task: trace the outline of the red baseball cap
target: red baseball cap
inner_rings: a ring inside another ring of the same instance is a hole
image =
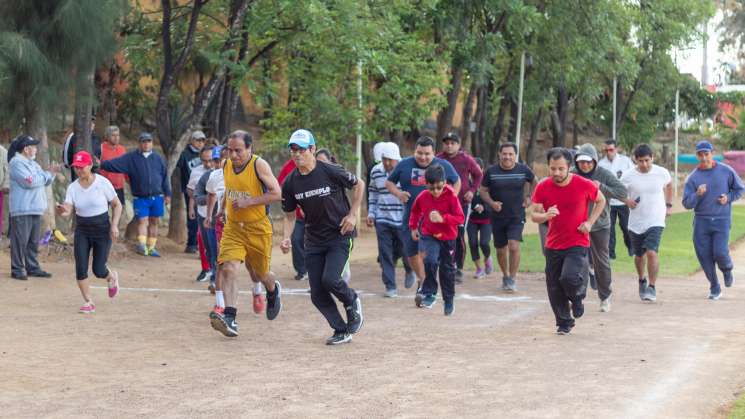
[[[93,161],[91,155],[86,151],[80,151],[75,154],[71,166],[74,167],[82,168],[87,166],[92,165]]]

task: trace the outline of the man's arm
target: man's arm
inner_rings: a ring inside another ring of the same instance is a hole
[[[100,168],[108,172],[117,173],[124,173],[128,174],[131,157],[129,153],[125,153],[125,154],[119,157],[101,162]]]
[[[623,200],[627,198],[627,190],[625,186],[619,181],[617,177],[610,172],[607,172],[607,175],[604,180],[605,182],[600,184],[600,191],[604,194],[613,199]]]
[[[295,227],[296,216],[294,210],[285,213],[285,217],[283,219],[283,239],[280,245],[280,248],[284,254],[288,253],[291,248],[291,237]]]
[[[378,173],[373,170],[370,174],[370,182],[368,186],[368,212],[367,216],[368,222],[368,226],[372,226],[376,218],[378,206],[379,193],[375,184],[375,180],[373,177]]]
[[[465,192],[464,197],[467,202],[471,201],[481,185],[484,174],[482,170],[477,163],[473,157],[469,156],[469,175],[471,178],[472,182],[467,192]]]
[[[668,216],[672,214],[672,209],[670,205],[667,205],[672,203],[673,193],[673,191],[672,182],[671,182],[664,186],[664,191],[666,206],[666,215]]]
[[[734,202],[742,196],[745,191],[745,186],[739,176],[734,170],[730,169],[731,175],[730,173],[731,181],[729,187],[729,191],[728,196],[729,202]]]
[[[532,203],[530,207],[531,216],[531,220],[537,224],[541,224],[546,222],[557,215],[559,211],[551,212],[546,212],[542,204],[540,203]]]
[[[402,191],[398,188],[396,184],[389,180],[386,180],[385,185],[386,189],[395,197],[399,199],[403,204],[407,203],[411,196],[409,192]]]
[[[352,232],[356,224],[357,214],[360,208],[363,198],[364,198],[365,184],[361,179],[357,179],[357,183],[352,187],[352,200],[349,214],[343,219],[340,226],[342,235]]]
[[[697,192],[697,189],[690,175],[689,176],[685,183],[682,201],[682,205],[687,209],[693,209],[699,201],[700,196]]]
[[[605,207],[606,199],[603,193],[599,189],[596,198],[594,201],[594,205],[589,217],[587,221],[590,225],[590,227],[594,224],[601,215]]]
[[[51,184],[54,178],[54,174],[41,170],[31,170],[28,166],[21,164],[10,164],[10,178],[13,180],[24,189],[33,189]]]

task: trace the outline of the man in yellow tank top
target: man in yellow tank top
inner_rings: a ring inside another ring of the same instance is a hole
[[[227,143],[228,159],[224,168],[224,178],[225,190],[222,207],[227,217],[220,245],[218,262],[221,266],[222,284],[225,300],[224,314],[220,315],[215,313],[211,314],[211,323],[214,328],[229,337],[236,337],[238,333],[238,326],[236,322],[238,290],[237,278],[240,265],[244,263],[250,274],[265,285],[267,302],[266,315],[269,320],[275,319],[281,310],[280,283],[276,281],[270,271],[272,244],[272,227],[268,214],[267,205],[281,200],[281,191],[277,180],[274,176],[268,162],[253,154],[252,137],[247,132],[238,130],[230,135]]]

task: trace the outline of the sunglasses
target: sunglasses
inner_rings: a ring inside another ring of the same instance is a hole
[[[289,146],[291,153],[302,153],[306,151],[307,149],[308,148],[303,148],[295,144],[293,144]]]

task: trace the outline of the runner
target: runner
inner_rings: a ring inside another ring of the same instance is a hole
[[[158,233],[158,224],[165,211],[165,204],[170,204],[171,194],[170,182],[167,175],[167,166],[163,159],[153,151],[153,138],[150,133],[144,132],[139,135],[139,145],[138,149],[127,153],[118,158],[102,162],[101,169],[115,173],[124,173],[129,177],[131,189],[134,196],[133,205],[135,216],[138,220],[138,232],[136,252],[144,256],[161,257],[156,248]]]
[[[609,254],[610,221],[607,201],[612,198],[617,199],[627,199],[627,190],[614,174],[597,165],[598,158],[596,148],[591,144],[584,144],[579,149],[575,157],[575,168],[572,170],[580,176],[593,182],[600,190],[606,199],[606,205],[603,209],[601,215],[593,225],[590,234],[590,263],[591,269],[589,273],[591,287],[598,292],[601,312],[609,312],[611,308],[612,278]]]
[[[385,185],[386,180],[392,172],[401,159],[398,146],[394,143],[377,143],[383,145],[379,148],[381,155],[381,162],[374,166],[370,173],[370,183],[368,187],[368,212],[367,223],[368,227],[375,227],[378,246],[379,261],[382,272],[382,281],[385,287],[384,297],[392,298],[398,296],[395,275],[395,268],[397,260],[397,249],[403,246],[403,231],[402,220],[404,209],[403,204],[389,192]],[[416,278],[404,257],[406,274],[404,284],[407,289],[412,287]]]
[[[667,169],[653,164],[653,151],[647,144],[640,144],[633,150],[636,163],[635,167],[623,173],[621,181],[628,190],[628,197],[626,203],[630,209],[629,222],[628,226],[635,264],[639,280],[639,296],[644,301],[656,301],[656,284],[659,268],[658,250],[665,224],[665,220],[672,212],[672,179]],[[648,279],[644,274],[646,268]]]
[[[740,198],[745,190],[742,180],[731,167],[713,160],[713,146],[708,140],[701,140],[696,145],[696,155],[700,164],[688,177],[685,184],[683,203],[685,208],[694,210],[693,229],[693,242],[698,260],[710,284],[709,299],[718,300],[721,296],[722,291],[717,277],[716,264],[722,272],[725,286],[732,287],[734,280],[732,273],[733,265],[728,248],[731,223],[731,206],[734,201]]]
[[[206,215],[204,223],[206,227],[214,229],[219,255],[219,245],[221,241],[224,224],[224,211],[222,207],[224,193],[225,189],[224,182],[224,173],[223,169],[227,156],[227,147],[221,146],[218,153],[213,152],[213,159],[216,169],[211,173],[204,190],[208,193]],[[223,314],[225,305],[224,296],[222,289],[221,278],[221,264],[217,263],[214,282],[210,282],[208,289],[215,294],[216,300],[213,312]],[[211,317],[215,315],[211,313]]]
[[[445,169],[437,163],[429,166],[425,172],[427,190],[419,195],[412,206],[409,227],[413,240],[418,241],[420,252],[423,256],[426,274],[420,295],[416,296],[415,302],[418,307],[431,308],[436,300],[438,270],[444,305],[444,314],[449,317],[454,311],[454,277],[455,265],[453,260],[455,244],[458,234],[458,226],[464,224],[465,218],[460,201],[452,188],[445,183]]]
[[[291,237],[295,223],[295,209],[300,207],[305,215],[305,254],[309,277],[312,302],[325,318],[334,331],[333,335],[325,341],[329,345],[348,343],[363,325],[362,303],[356,292],[341,280],[342,271],[349,258],[358,212],[364,196],[364,182],[338,165],[318,161],[315,156],[315,140],[311,132],[302,129],[294,132],[290,138],[288,145],[297,167],[286,179],[282,189],[283,210],[285,211],[284,232],[281,249],[285,254],[291,250]],[[346,323],[339,312],[332,295],[344,304],[347,317]],[[352,189],[353,195],[351,206],[345,194],[345,189]]]
[[[467,230],[469,247],[471,256],[476,268],[474,278],[483,278],[492,273],[493,269],[493,265],[491,257],[491,247],[492,227],[490,222],[491,216],[491,209],[481,198],[480,187],[470,204],[470,214],[467,221]],[[474,158],[483,171],[484,165],[482,158]],[[482,268],[480,253],[483,253],[484,259],[484,264]]]
[[[447,161],[451,164],[457,173],[461,182],[461,186],[457,195],[464,214],[468,214],[470,203],[482,182],[483,172],[472,156],[461,150],[460,138],[456,133],[450,132],[442,139],[443,151],[436,156]],[[456,283],[461,283],[463,278],[463,269],[466,251],[465,225],[458,226],[458,236],[456,240],[455,251],[455,259],[456,266],[455,279]]]
[[[507,142],[499,145],[499,162],[486,170],[480,189],[480,195],[485,204],[491,208],[492,212],[491,224],[498,262],[502,273],[502,290],[509,292],[517,292],[517,287],[515,279],[519,268],[520,260],[520,244],[525,221],[525,208],[530,205],[530,192],[535,180],[535,176],[528,166],[518,162],[516,152],[518,147],[513,143]]]
[[[272,228],[268,213],[268,205],[280,200],[280,187],[267,162],[253,153],[253,139],[249,133],[239,130],[233,132],[229,137],[227,145],[229,157],[223,170],[225,189],[222,206],[227,218],[220,245],[218,263],[222,264],[222,275],[221,280],[226,304],[223,314],[211,313],[211,323],[214,328],[230,338],[238,336],[237,312],[238,286],[237,281],[239,266],[245,263],[247,270],[263,283],[266,289],[266,318],[273,321],[281,311],[281,286],[270,271],[272,243]]]
[[[424,173],[431,164],[440,164],[445,169],[446,177],[446,182],[452,186],[455,193],[459,192],[461,185],[461,180],[452,165],[448,161],[434,157],[434,150],[435,144],[432,138],[424,136],[417,140],[414,156],[403,159],[396,166],[386,181],[386,187],[391,194],[397,198],[405,205],[402,222],[404,227],[403,237],[404,241],[404,255],[408,258],[410,266],[418,277],[417,294],[425,276],[425,272],[421,255],[419,254],[418,243],[412,239],[411,231],[409,229],[409,215],[414,201],[425,188],[426,183]]]
[[[629,207],[622,201],[615,199],[610,199],[610,226],[609,255],[610,259],[616,259],[616,221],[617,219],[623,235],[624,244],[628,252],[629,256],[633,256],[628,230]],[[617,148],[617,144],[615,140],[610,139],[604,142],[604,149],[606,156],[598,162],[599,166],[609,171],[616,176],[619,180],[624,172],[634,167],[633,161],[628,157],[620,153]]]
[[[202,270],[195,280],[198,282],[204,282],[209,281],[213,284],[216,272],[217,248],[214,230],[212,227],[205,227],[204,222],[206,215],[207,205],[207,199],[206,184],[214,168],[213,151],[217,150],[217,160],[219,161],[220,150],[209,146],[204,146],[200,152],[200,157],[201,165],[192,169],[187,187],[187,193],[190,198],[188,204],[188,216],[196,219],[198,223],[198,242],[202,243],[200,254],[204,254],[206,265],[202,264]]]
[[[586,281],[588,270],[588,249],[590,245],[589,232],[605,207],[605,198],[593,182],[569,172],[573,156],[568,150],[561,148],[554,148],[548,151],[547,159],[550,177],[538,183],[532,198],[532,221],[539,223],[548,222],[545,250],[546,265],[545,270],[548,296],[556,320],[557,334],[568,334],[575,325],[575,319],[582,317],[584,310],[583,300],[586,293]],[[594,203],[592,211],[588,212],[590,203]]]
[[[112,243],[119,235],[118,224],[122,211],[122,206],[111,183],[106,177],[92,173],[93,159],[89,152],[81,151],[74,155],[71,165],[76,174],[76,180],[67,187],[64,203],[56,205],[56,212],[65,218],[70,215],[74,209],[76,217],[75,222],[74,251],[77,283],[84,301],[78,312],[85,314],[95,313],[95,305],[91,297],[88,276],[89,258],[92,252],[92,271],[97,278],[105,278],[108,282],[108,297],[113,298],[119,293],[118,272],[108,269],[107,262]],[[109,204],[113,210],[109,221]]]

